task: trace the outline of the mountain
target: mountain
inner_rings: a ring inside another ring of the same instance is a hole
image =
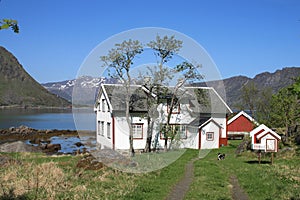
[[[241,102],[242,87],[248,83],[253,82],[259,90],[260,89],[267,88],[271,88],[273,93],[277,93],[280,89],[292,84],[294,82],[294,78],[300,76],[300,67],[287,67],[280,70],[276,70],[274,73],[266,72],[258,74],[254,78],[250,78],[245,76],[236,76],[219,81],[212,81],[208,83],[204,84],[196,84],[201,86],[208,85],[215,88],[217,91],[221,91],[222,81],[225,87],[226,95],[226,101],[229,106],[233,109],[239,109],[239,105],[241,105],[242,100]]]
[[[33,107],[67,107],[71,105],[68,101],[58,96],[51,93],[42,86],[29,75],[24,69],[15,56],[4,48],[0,46],[0,106],[10,106]]]
[[[103,77],[101,78],[96,78],[89,76],[81,76],[76,79],[63,81],[59,82],[53,82],[42,84],[47,90],[54,94],[64,98],[69,101],[72,102],[72,100],[76,101],[75,104],[92,105],[94,105],[96,95],[99,87],[102,82],[113,84],[117,83],[117,81],[113,79],[108,79]],[[74,97],[76,98],[72,98],[72,94]]]
[[[261,88],[270,87],[274,93],[279,91],[280,89],[289,85],[293,83],[293,77],[300,76],[300,67],[289,67],[279,70],[275,71],[274,73],[266,72],[256,75],[253,79],[245,76],[236,76],[219,81],[212,81],[205,83],[198,83],[194,85],[199,86],[204,86],[208,85],[215,88],[222,97],[224,96],[221,91],[224,84],[226,95],[226,101],[229,106],[233,109],[235,109],[237,105],[241,103],[241,90],[244,85],[252,81],[256,84],[257,88]],[[79,78],[75,80],[70,80],[59,82],[46,83],[42,85],[51,92],[55,94],[65,98],[70,101],[72,101],[72,92],[75,84],[77,92],[82,98],[81,103],[86,103],[91,104],[94,102],[95,98],[100,82],[111,83],[116,83],[116,81],[112,79],[100,78],[95,78],[87,76]],[[77,95],[75,99],[80,99]]]

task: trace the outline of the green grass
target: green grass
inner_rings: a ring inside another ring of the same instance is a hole
[[[190,160],[198,155],[198,150],[187,150],[180,158],[170,165],[160,170],[144,174],[133,174],[121,172],[110,168],[105,168],[95,171],[76,168],[76,165],[81,156],[69,156],[49,157],[42,154],[30,153],[0,153],[18,160],[22,163],[13,163],[0,169],[0,182],[2,183],[0,191],[0,199],[9,193],[10,190],[14,191],[14,197],[25,197],[31,199],[164,199],[168,194],[173,185],[184,175],[185,168],[185,164]]]
[[[0,153],[0,154],[12,157],[20,161],[19,163],[11,163],[4,167],[0,167],[0,200],[10,197],[26,198],[31,199],[129,199],[165,199],[172,188],[184,175],[185,165],[192,159],[199,156],[199,151],[195,150],[187,150],[180,158],[170,165],[162,169],[145,174],[134,174],[122,172],[106,167],[96,171],[90,170],[86,170],[76,167],[77,163],[81,156],[66,156],[52,157],[34,153]],[[248,195],[250,199],[256,200],[265,199],[300,199],[300,157],[295,153],[277,153],[274,160],[274,164],[270,166],[270,156],[266,155],[262,157],[263,164],[258,165],[256,154],[250,152],[246,152],[236,157],[235,150],[240,141],[230,141],[229,146],[210,151],[205,157],[195,161],[194,166],[194,180],[185,198],[186,199],[232,199],[231,195],[232,185],[229,178],[233,175],[236,176],[240,185]],[[226,154],[226,159],[221,161],[216,160],[218,151]],[[140,156],[137,160],[142,161],[148,157]]]
[[[300,199],[300,158],[296,156],[288,157],[278,154],[275,158],[272,166],[270,162],[270,155],[266,155],[262,157],[263,164],[258,164],[256,154],[251,152],[246,152],[238,156],[235,155],[235,150],[239,141],[231,141],[230,145],[216,150],[212,150],[209,155],[202,159],[195,162],[195,179],[185,199],[231,199],[231,192],[232,186],[229,177],[235,175],[238,179],[240,185],[248,195],[250,199],[256,200],[275,199]],[[218,151],[226,154],[226,159],[221,161],[216,160]]]

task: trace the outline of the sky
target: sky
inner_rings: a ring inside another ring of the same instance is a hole
[[[134,0],[122,1],[111,0],[107,1],[93,0],[0,0],[0,19],[8,18],[18,20],[20,33],[16,34],[9,30],[0,30],[0,44],[15,55],[26,71],[36,80],[41,83],[60,81],[76,78],[79,69],[84,60],[97,45],[114,35],[131,29],[147,27],[160,27],[174,30],[184,34],[199,43],[207,52],[213,60],[223,78],[242,75],[252,78],[257,74],[264,72],[273,72],[284,67],[300,66],[300,0],[188,0],[184,1],[168,0],[163,1],[159,0],[143,1]]]

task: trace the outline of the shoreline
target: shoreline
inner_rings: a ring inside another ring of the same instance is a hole
[[[72,106],[63,107],[59,107],[45,106],[27,106],[15,105],[11,105],[5,106],[1,105],[0,108],[1,109],[25,109],[23,110],[30,109],[35,110],[50,109],[48,110],[52,109],[65,110],[70,110],[68,109],[72,110]]]
[[[18,127],[13,127],[6,129],[0,129],[0,146],[1,152],[14,152],[14,151],[18,152],[18,149],[23,149],[24,151],[35,152],[43,152],[49,154],[66,154],[63,152],[59,152],[63,147],[64,142],[56,143],[57,142],[51,143],[53,137],[63,137],[62,141],[68,140],[67,138],[73,137],[79,138],[82,136],[87,136],[92,139],[95,135],[95,131],[88,131],[66,130],[59,130],[55,129],[41,130],[35,129],[25,126],[20,126]],[[69,154],[80,153],[80,147],[84,145],[81,139],[78,141],[72,139],[74,142],[73,147],[78,146],[71,152],[65,151]],[[86,152],[86,148],[82,148],[83,152]]]
[[[63,135],[68,136],[73,136],[88,135],[95,134],[95,131],[89,130],[80,130],[60,129],[62,130],[56,129],[36,129],[32,128],[22,125],[23,126],[0,129],[0,141],[3,140],[24,140],[38,138],[49,138],[55,136],[59,136]]]

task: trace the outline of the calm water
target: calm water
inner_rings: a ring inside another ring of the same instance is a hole
[[[61,150],[58,151],[58,153],[72,153],[78,151],[76,150],[80,150],[82,152],[84,148],[88,151],[95,150],[96,148],[96,142],[95,135],[93,134],[89,135],[83,136],[79,137],[71,136],[66,137],[64,136],[54,136],[50,138],[51,143],[54,144],[60,144],[61,146]],[[28,141],[27,139],[26,143],[35,146],[39,146],[36,144],[32,144],[29,139]],[[76,146],[77,141],[78,142],[80,142],[85,145],[82,146]]]
[[[0,109],[0,129],[13,127],[17,127],[23,125],[36,129],[45,129],[74,130],[78,129],[79,130],[95,130],[95,124],[96,116],[92,109],[86,110],[80,109],[74,111],[74,117],[72,111],[72,110],[35,109],[34,109]],[[75,117],[77,124],[75,125],[74,121]]]
[[[13,127],[18,127],[24,125],[36,129],[40,129],[44,130],[48,129],[69,130],[82,130],[95,131],[95,124],[96,116],[92,109],[87,110],[81,109],[75,110],[72,114],[72,110],[34,109],[0,109],[0,129],[8,128]],[[72,137],[58,136],[51,137],[51,143],[56,144],[61,144],[62,149],[58,152],[65,153],[71,153],[80,149],[87,148],[87,150],[92,150],[96,143],[95,136],[94,135],[90,136]],[[78,147],[74,144],[77,142],[81,142],[86,145]],[[26,143],[31,144],[27,140]],[[76,121],[76,124],[73,122]]]

